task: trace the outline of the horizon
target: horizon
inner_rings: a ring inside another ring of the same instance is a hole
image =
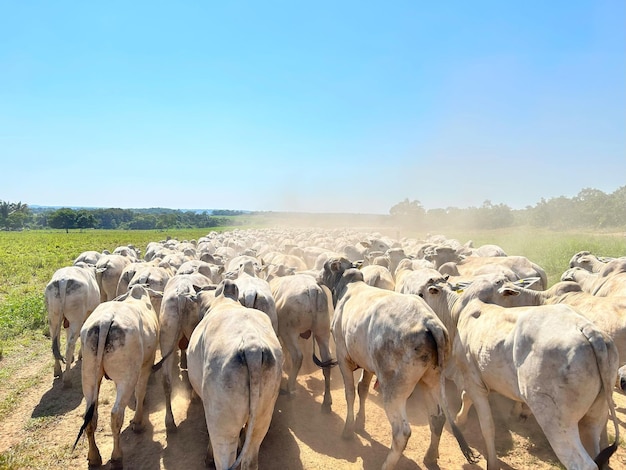
[[[178,208],[154,206],[152,207],[116,207],[94,206],[82,206],[78,205],[66,206],[54,206],[24,203],[30,208],[45,209],[59,209],[68,208],[74,210],[102,210],[115,209],[135,211],[143,211],[156,210],[173,211],[192,212],[199,213],[204,212],[225,211],[241,212],[246,214],[263,213],[285,213],[319,215],[366,215],[370,216],[390,215],[390,210],[385,213],[351,212],[327,212],[305,211],[281,210],[253,210],[237,208],[221,208],[217,207],[209,208]],[[469,206],[465,207],[451,206],[445,207],[423,208],[426,212],[433,210],[448,210],[452,209],[465,210],[482,207],[480,206]],[[498,203],[493,205],[503,204],[513,211],[522,211],[536,206],[544,200],[548,202],[553,198],[547,199],[542,197],[540,200],[523,208],[513,208],[504,203]],[[589,189],[595,192],[595,188],[583,188],[580,190]],[[626,184],[615,190],[626,188]],[[611,196],[613,192],[603,194]],[[12,202],[23,202],[21,201],[9,201]],[[558,196],[557,198],[565,196]],[[404,201],[397,201],[399,203]]]

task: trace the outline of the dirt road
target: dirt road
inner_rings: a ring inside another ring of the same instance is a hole
[[[261,447],[259,463],[261,469],[309,470],[314,469],[379,469],[388,451],[391,432],[378,392],[371,390],[366,417],[366,433],[346,442],[341,437],[345,416],[345,402],[342,379],[338,370],[334,369],[332,379],[333,410],[331,414],[322,414],[320,408],[323,392],[323,378],[320,370],[299,375],[297,394],[291,399],[282,395],[278,399],[271,427]],[[19,377],[8,378],[17,384],[27,379],[33,384],[16,397],[16,408],[0,422],[0,468],[65,469],[86,469],[87,440],[83,438],[73,453],[71,448],[81,424],[85,406],[81,392],[79,362],[72,370],[73,389],[63,389],[59,380],[52,381],[52,366],[47,348],[36,355]],[[201,402],[189,402],[188,394],[182,382],[178,384],[173,403],[178,432],[167,436],[164,424],[164,402],[159,373],[151,378],[146,405],[148,415],[146,431],[135,435],[128,427],[133,412],[127,410],[122,436],[125,469],[203,470],[208,439]],[[494,394],[492,401],[498,433],[497,449],[505,470],[540,469],[560,468],[545,438],[532,417],[525,422],[509,416],[512,403]],[[426,468],[422,462],[429,440],[429,429],[421,405],[418,390],[409,400],[408,408],[412,426],[412,435],[397,470],[414,470]],[[105,464],[102,468],[107,469],[112,446],[109,417],[109,411],[114,401],[114,391],[112,382],[103,381],[100,403],[100,419],[96,436]],[[445,428],[440,447],[439,469],[483,469],[487,466],[483,457],[476,466],[467,464],[450,432]],[[472,448],[483,454],[484,448],[476,418],[473,412],[464,433]],[[621,423],[621,432],[625,436],[626,396],[615,393]],[[611,469],[626,469],[626,450],[621,446],[611,461]],[[449,393],[451,406],[459,406],[452,385]]]

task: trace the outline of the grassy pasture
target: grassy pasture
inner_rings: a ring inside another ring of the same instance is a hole
[[[173,238],[186,239],[198,238],[209,233],[207,229],[196,230],[152,231],[91,230],[83,232],[45,231],[0,232],[0,344],[25,332],[46,328],[46,317],[43,294],[46,285],[56,270],[62,267],[71,265],[74,259],[83,251],[92,250],[101,252],[106,249],[112,251],[119,245],[133,244],[144,252],[148,242],[161,240],[169,236]]]

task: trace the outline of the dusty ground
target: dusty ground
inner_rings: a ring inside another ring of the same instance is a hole
[[[338,369],[333,369],[333,409],[331,414],[321,414],[320,407],[323,391],[323,378],[320,370],[300,374],[296,396],[292,399],[280,395],[276,406],[271,427],[261,447],[259,463],[261,469],[365,469],[370,470],[379,469],[388,451],[391,431],[377,392],[371,391],[366,420],[366,433],[351,441],[343,441],[341,436],[345,415],[345,402],[342,379]],[[16,398],[17,407],[0,422],[0,468],[86,469],[87,440],[83,438],[73,453],[71,448],[82,421],[84,406],[80,382],[80,363],[72,369],[73,388],[64,390],[58,380],[53,381],[49,352],[46,347],[10,380],[18,387],[25,379],[35,383]],[[144,434],[134,434],[128,427],[133,411],[127,410],[122,439],[125,469],[204,470],[204,458],[208,441],[201,403],[190,402],[185,387],[180,383],[174,400],[175,416],[180,429],[176,434],[166,435],[164,424],[164,401],[158,372],[151,380],[147,397],[147,425]],[[504,470],[560,468],[546,440],[532,417],[525,422],[509,417],[511,403],[494,395],[492,402],[498,431],[497,448]],[[429,440],[429,431],[425,416],[422,411],[418,392],[409,399],[408,409],[412,424],[412,435],[397,470],[414,470],[426,468],[422,462]],[[108,412],[115,398],[112,382],[102,382],[100,420],[96,436],[105,464],[102,468],[108,469],[112,442]],[[483,457],[477,465],[467,464],[450,432],[445,428],[440,447],[440,469],[483,469],[487,466]],[[472,448],[482,453],[484,448],[476,418],[473,412],[464,433]],[[626,435],[626,397],[616,393],[622,435]],[[611,469],[626,469],[626,450],[621,446],[611,461]],[[452,385],[449,391],[451,406],[458,406]],[[5,357],[0,363],[0,369],[12,359]],[[6,396],[11,387],[2,387]]]

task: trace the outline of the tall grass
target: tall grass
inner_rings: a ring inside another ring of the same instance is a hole
[[[84,251],[93,250],[101,252],[105,250],[113,251],[118,246],[132,244],[144,252],[147,244],[152,241],[158,241],[168,237],[180,239],[196,239],[207,234],[209,230],[205,229],[180,230],[167,231],[141,231],[99,230],[75,231],[68,233],[64,231],[44,231],[0,232],[0,356],[2,352],[2,343],[27,331],[37,331],[46,332],[47,313],[46,313],[43,293],[46,285],[56,270],[62,267],[71,265],[76,257]]]

